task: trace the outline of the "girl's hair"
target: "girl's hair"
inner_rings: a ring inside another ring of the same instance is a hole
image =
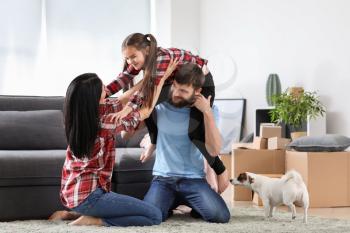
[[[99,103],[103,86],[102,82],[95,73],[85,73],[75,78],[70,84],[67,90],[66,94],[64,107],[65,127],[65,131],[68,144],[75,157],[80,158],[80,159],[86,157],[90,159],[99,128]]]
[[[134,33],[125,38],[122,44],[122,51],[126,49],[129,45],[137,49],[142,51],[145,56],[144,73],[143,82],[140,91],[143,93],[145,106],[148,107],[152,105],[155,88],[156,61],[157,59],[157,42],[154,36],[150,34]],[[125,59],[124,64],[124,71],[128,65]],[[146,55],[146,49],[149,48],[147,56]]]

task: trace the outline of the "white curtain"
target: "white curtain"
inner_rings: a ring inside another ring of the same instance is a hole
[[[87,72],[96,72],[107,85],[121,70],[122,64],[121,43],[126,36],[134,32],[148,33],[150,29],[150,5],[149,0],[106,0],[102,1],[92,0],[1,0],[0,7],[0,94],[19,95],[64,95],[69,82],[79,74]]]

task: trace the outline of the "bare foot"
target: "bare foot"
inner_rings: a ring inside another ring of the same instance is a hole
[[[150,142],[150,144],[146,146],[144,150],[141,154],[140,159],[142,163],[146,162],[152,155],[156,148],[156,145],[155,144],[151,144]]]
[[[81,216],[81,215],[73,211],[69,211],[64,210],[60,211],[57,211],[52,214],[49,218],[48,220],[50,221],[65,220],[74,220]]]
[[[103,224],[102,220],[99,218],[97,218],[89,216],[82,216],[80,217],[74,221],[68,224],[69,225],[77,226],[84,225],[93,225],[102,226]]]
[[[174,209],[173,212],[173,213],[178,214],[186,214],[191,212],[192,208],[189,207],[185,205],[180,205]]]

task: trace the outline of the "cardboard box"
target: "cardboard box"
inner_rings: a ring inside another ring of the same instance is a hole
[[[253,198],[252,202],[256,205],[259,206],[263,206],[262,200],[257,193],[254,192],[253,194]]]
[[[231,169],[232,174],[231,177],[236,178],[240,173],[247,172],[251,172],[259,174],[280,174],[285,172],[285,150],[262,150],[240,149],[234,149],[232,152],[232,162]],[[233,201],[252,201],[252,195],[251,190],[240,186],[234,186],[233,191]]]
[[[267,148],[270,150],[283,149],[285,149],[287,145],[291,142],[291,139],[275,137],[271,138],[268,138]]]
[[[273,126],[261,125],[260,128],[260,137],[265,138],[269,138],[276,137],[281,138],[282,134],[282,130],[281,126]]]
[[[350,152],[304,152],[286,151],[286,171],[289,170],[294,169],[300,173],[309,191],[310,203],[310,207],[335,207],[350,206]]]
[[[254,192],[253,195],[253,202],[254,204],[259,206],[263,206],[263,202],[262,201],[258,194]],[[280,178],[285,174],[258,174],[260,175],[269,176],[267,177],[276,178]]]
[[[258,137],[254,137],[253,145],[253,149],[267,149],[267,138]]]
[[[267,140],[266,138],[258,137],[254,137],[254,139],[253,143],[234,143],[232,149],[267,149]]]

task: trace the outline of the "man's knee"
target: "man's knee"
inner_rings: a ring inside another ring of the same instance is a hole
[[[229,221],[231,217],[231,215],[228,209],[226,207],[224,210],[220,211],[218,218],[218,223],[225,223],[229,222]]]
[[[225,223],[229,222],[231,216],[229,210],[226,208],[220,210],[219,209],[211,211],[208,215],[207,213],[205,217],[204,215],[203,218],[205,221],[217,223]]]
[[[161,220],[162,222],[166,220],[169,216],[169,210],[165,209],[164,206],[161,205],[160,202],[155,200],[156,199],[150,198],[150,197],[146,195],[144,199],[144,201],[153,205],[160,210],[161,214]]]

